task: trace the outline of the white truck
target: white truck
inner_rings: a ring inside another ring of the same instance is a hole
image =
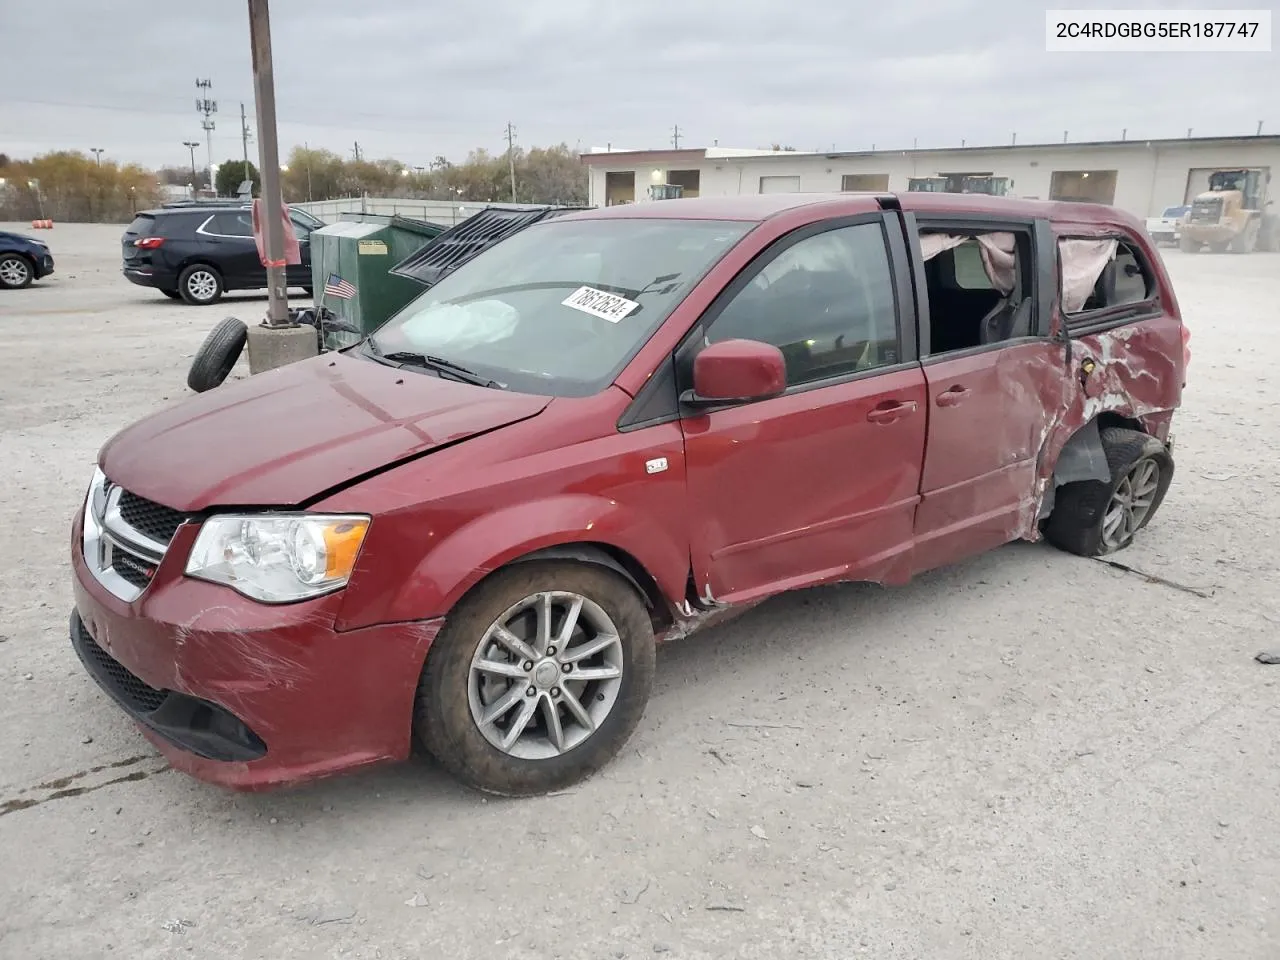
[[[1167,207],[1159,217],[1147,217],[1145,223],[1147,233],[1158,247],[1162,243],[1178,244],[1180,237],[1180,228],[1181,222],[1190,209],[1189,205]]]

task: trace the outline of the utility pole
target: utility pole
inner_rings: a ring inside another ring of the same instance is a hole
[[[1261,136],[1262,134],[1263,125],[1264,121],[1259,120],[1257,125],[1256,136]]]
[[[91,152],[95,154],[96,163],[99,168],[101,165],[101,156],[104,151],[104,148],[89,148]]]
[[[672,138],[673,148],[677,150],[679,149],[680,131],[678,124],[673,126],[673,134]]]
[[[354,141],[354,147],[353,154],[355,162],[360,162],[361,158],[361,150],[358,141]]]
[[[248,142],[251,137],[246,117],[244,103],[240,104],[244,169],[244,178],[249,180],[249,165]]]
[[[267,0],[248,0],[252,59],[262,184],[261,197],[262,223],[268,284],[268,313],[265,326],[272,328],[290,327],[287,298],[283,213],[280,178],[272,55],[268,4]]]
[[[304,151],[306,158],[306,165],[307,185],[308,201],[312,201],[311,159],[308,142],[304,141]]]
[[[202,115],[202,127],[205,132],[210,189],[214,189],[213,176],[213,160],[211,136],[215,126],[212,115],[217,112],[217,102],[210,99],[211,87],[211,79],[197,79],[196,84],[199,94],[196,99],[196,108],[198,113]]]
[[[514,159],[515,129],[509,121],[506,127],[506,137],[508,144],[507,156],[508,160],[510,178],[511,198],[513,204],[516,200],[516,181]]]

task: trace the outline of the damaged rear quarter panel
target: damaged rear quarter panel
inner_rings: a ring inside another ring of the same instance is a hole
[[[1062,356],[1067,378],[1066,403],[1046,433],[1032,504],[1024,518],[1023,538],[1038,539],[1037,522],[1042,502],[1051,483],[1063,448],[1080,429],[1108,413],[1140,424],[1144,431],[1167,442],[1173,413],[1180,404],[1185,375],[1180,311],[1163,263],[1147,241],[1134,229],[1101,229],[1095,225],[1058,224],[1055,228],[1058,238],[1118,236],[1141,253],[1156,285],[1153,309],[1129,313],[1117,312],[1110,327],[1103,319],[1071,337],[1069,359],[1064,345]],[[1066,320],[1057,306],[1053,320],[1053,331],[1061,331]]]

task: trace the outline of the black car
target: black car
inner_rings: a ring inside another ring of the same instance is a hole
[[[29,286],[33,280],[38,280],[54,272],[54,261],[47,245],[43,242],[21,234],[0,231],[0,288],[21,288]]]
[[[259,258],[253,232],[251,207],[235,201],[224,205],[205,203],[172,206],[138,213],[122,237],[123,273],[133,283],[158,289],[168,297],[199,305],[215,303],[225,291],[265,289],[267,285],[266,269]],[[287,285],[305,289],[309,296],[312,287],[309,234],[326,224],[302,211],[289,211],[301,249],[301,264],[287,266]]]

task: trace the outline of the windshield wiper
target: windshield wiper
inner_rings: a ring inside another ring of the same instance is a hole
[[[505,385],[495,380],[485,377],[466,367],[443,358],[409,351],[395,351],[383,354],[379,351],[375,356],[402,365],[418,366],[451,376],[461,381],[490,388],[505,389]]]

